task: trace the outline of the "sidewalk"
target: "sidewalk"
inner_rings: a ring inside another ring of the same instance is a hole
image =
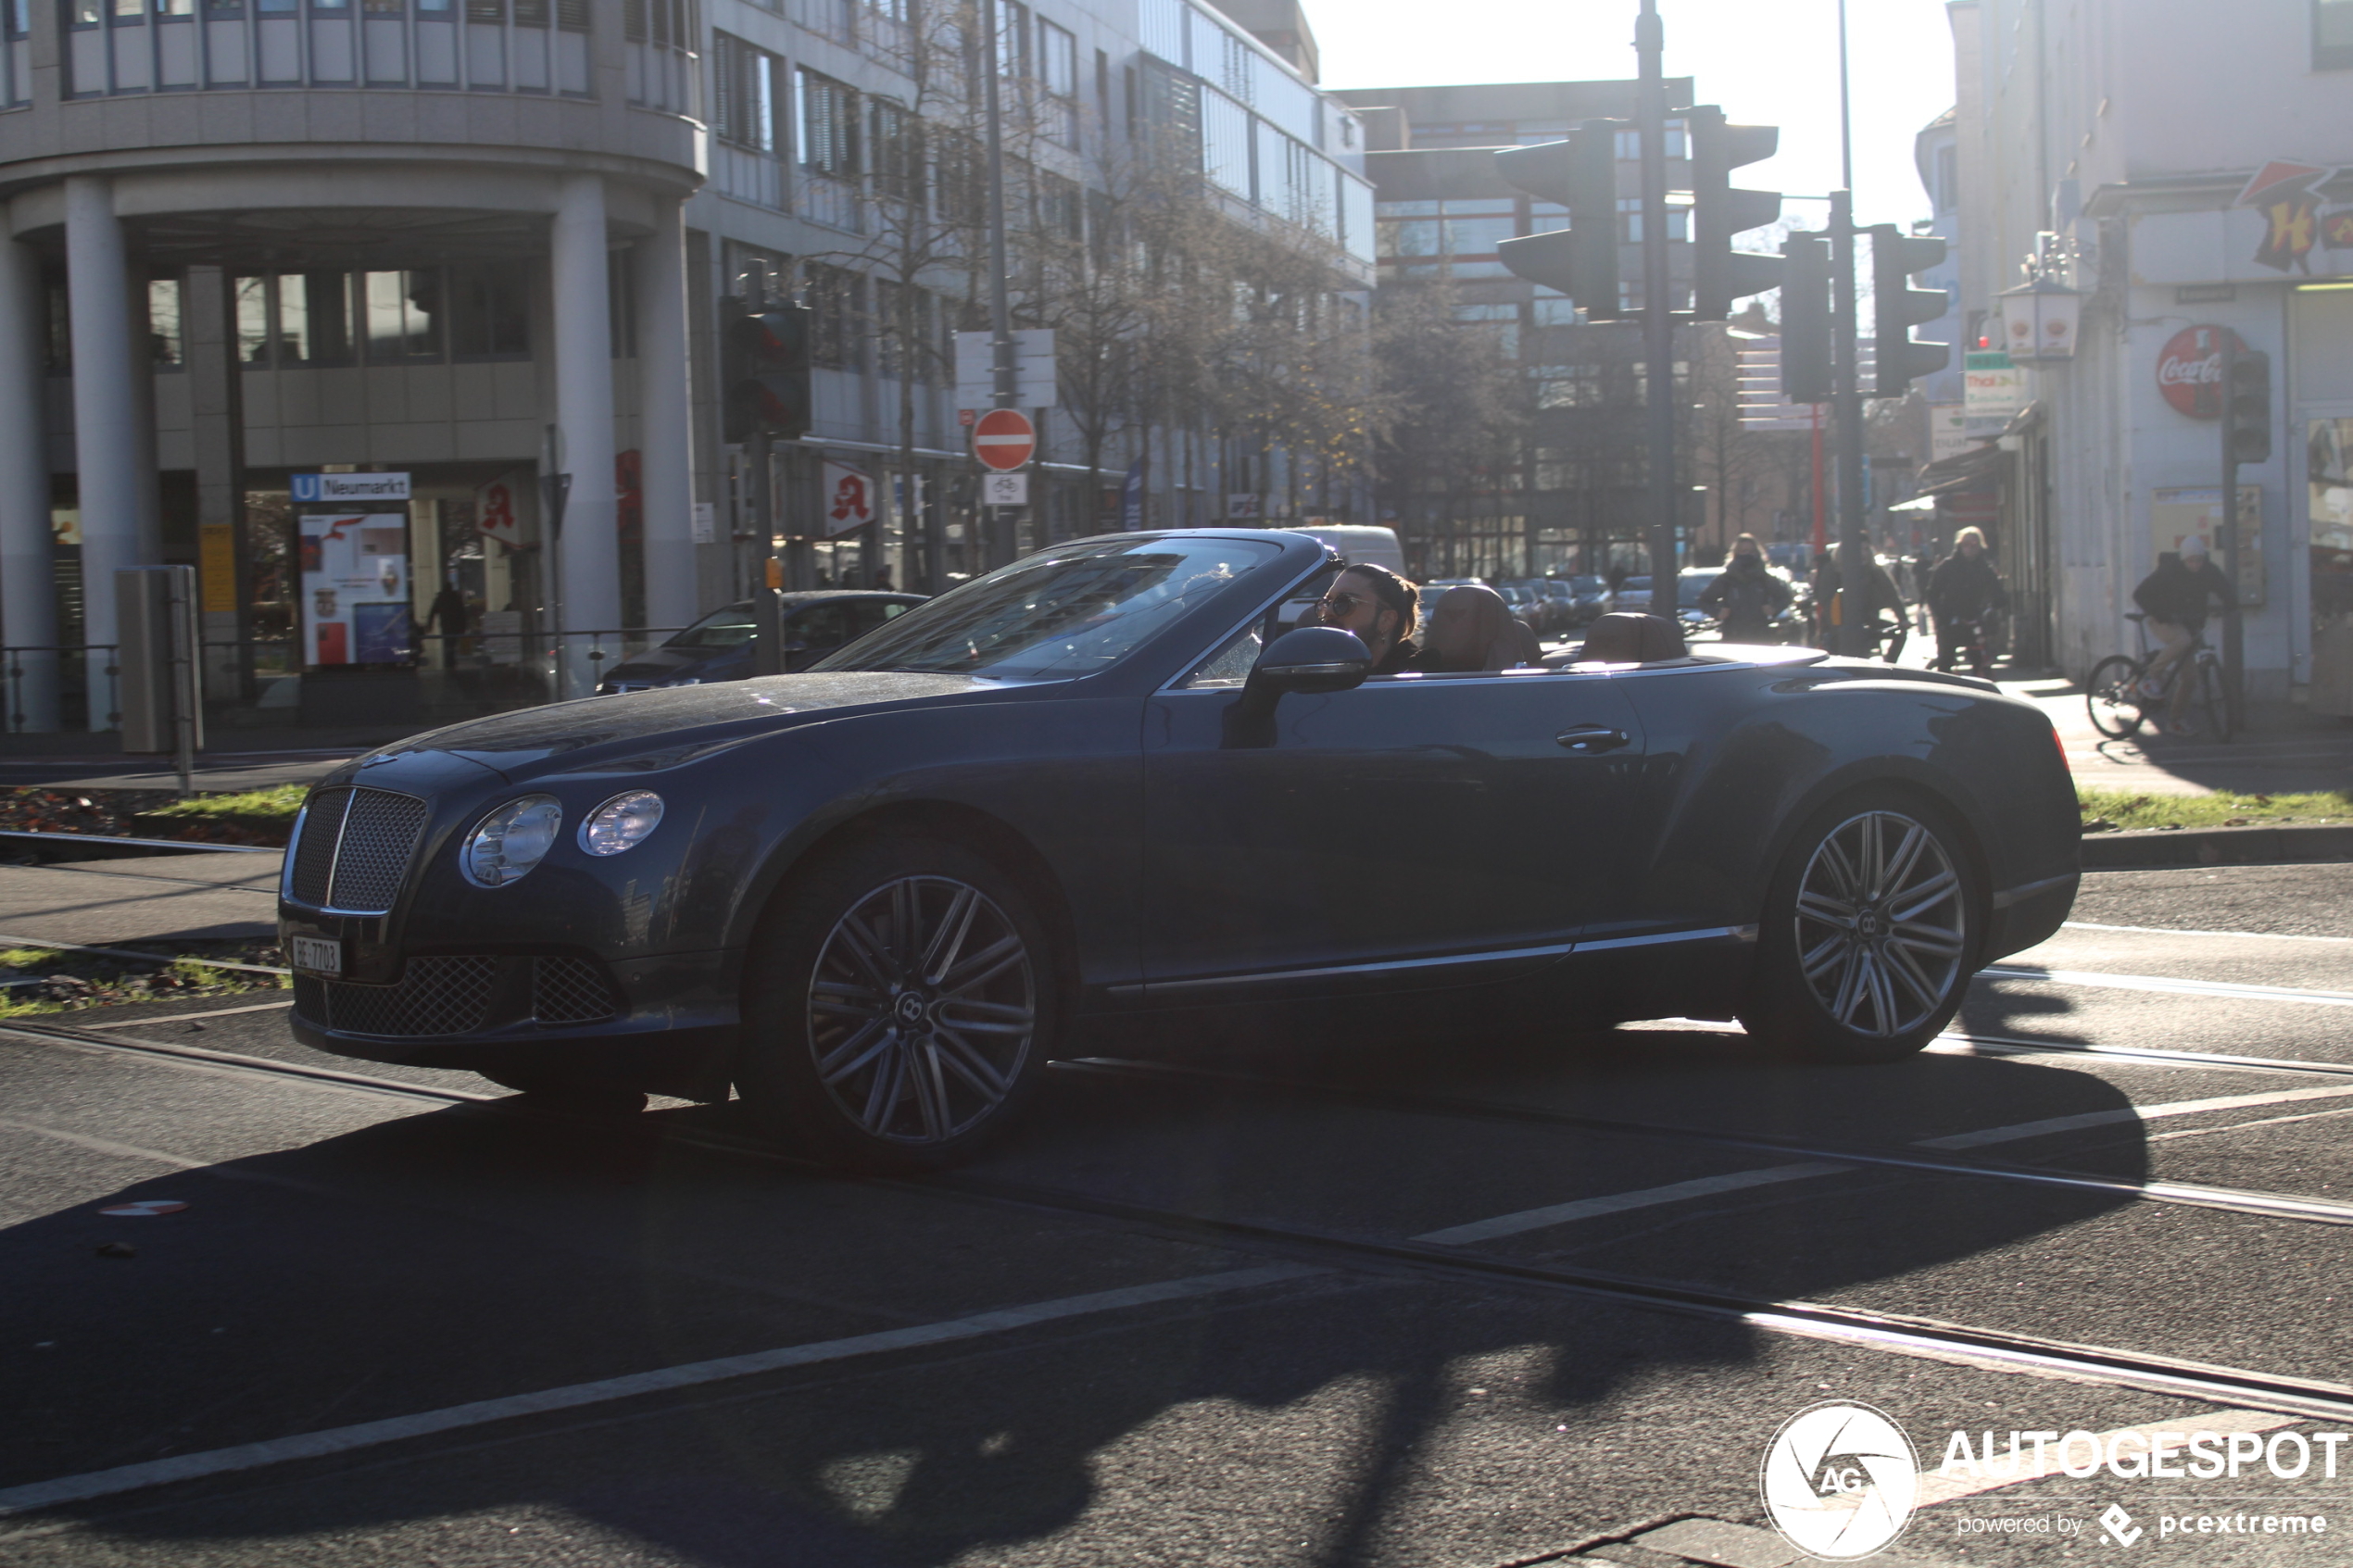
[[[2138,793],[2192,795],[2220,790],[2236,794],[2282,794],[2353,789],[2353,724],[2311,717],[2282,705],[2277,711],[2257,713],[2252,732],[2221,744],[2196,737],[2177,737],[2153,733],[2153,725],[2129,740],[2109,739],[2092,726],[2082,688],[2062,677],[2006,681],[1995,675],[2004,692],[2034,702],[2053,718],[2080,786],[2133,790]]]
[[[34,786],[92,790],[177,790],[178,779],[169,761],[147,756],[127,757],[119,753],[32,758],[0,756],[0,789]],[[258,752],[209,752],[197,754],[194,787],[204,793],[231,793],[315,782],[363,748],[346,746],[332,748]]]

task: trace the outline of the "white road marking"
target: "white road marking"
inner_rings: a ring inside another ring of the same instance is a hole
[[[2094,988],[2107,988],[2221,997],[2239,1000],[2301,1003],[2328,1006],[2353,1006],[2353,993],[2095,972],[2047,969],[2037,966],[1994,966],[1979,971],[1979,978],[2016,980]]]
[[[1412,1239],[1441,1245],[1465,1245],[1595,1218],[1729,1192],[1853,1172],[1866,1168],[1834,1161],[1814,1161],[1756,1169],[1555,1204],[1425,1233]],[[2353,1098],[2353,1086],[2303,1089],[2119,1108],[1916,1141],[1911,1148],[1957,1149],[2020,1140],[2076,1129],[2244,1108],[2329,1098]]]
[[[2156,928],[2072,921],[2062,922],[2066,928],[2104,932],[2157,935],[2189,937],[2253,940],[2282,940],[2345,944],[2353,944],[2353,937],[2291,934],[2214,931],[2174,928]]]
[[[2077,1129],[2261,1106],[2294,1103],[2330,1098],[2353,1098],[2353,1087],[2322,1087],[2133,1106],[2046,1119],[1919,1141],[1913,1147],[1946,1149],[1967,1148],[2032,1138]]]
[[[1327,1273],[1330,1271],[1302,1264],[1277,1264],[1062,1298],[946,1321],[684,1364],[381,1420],[77,1474],[0,1490],[0,1518],[171,1484],[346,1452],[513,1419],[687,1388],[775,1372],[980,1337],[1041,1323],[1147,1305],[1205,1298]]]
[[[1419,1235],[1412,1240],[1444,1245],[1462,1245],[1600,1216],[1727,1192],[1839,1173],[1856,1168],[1843,1163],[1808,1162],[1745,1171],[1558,1204],[1504,1215]]]
[[[2150,1135],[2145,1142],[2165,1141],[2346,1116],[2353,1114],[2353,1108],[2340,1108],[2334,1110],[2269,1118],[2233,1123],[2219,1127],[2185,1129],[2168,1133]]]
[[[1917,1476],[1917,1507],[1924,1508],[1962,1498],[2064,1474],[2057,1447],[2046,1444],[2039,1465],[2035,1461],[2030,1446],[2017,1457],[2015,1473],[1975,1475],[1947,1474],[1938,1470],[1924,1470]],[[2112,1452],[2113,1440],[2129,1435],[2140,1436],[2145,1446],[2154,1435],[2207,1432],[2221,1434],[2265,1432],[2297,1424],[2300,1418],[2266,1411],[2224,1410],[2206,1414],[2114,1429],[2095,1435],[2103,1453]],[[2082,1451],[2080,1439],[2075,1449],[2079,1457]],[[1979,1434],[1970,1434],[1972,1443],[1979,1441]],[[2010,1463],[2006,1452],[2003,1463]]]

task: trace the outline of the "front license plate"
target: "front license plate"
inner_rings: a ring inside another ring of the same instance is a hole
[[[291,940],[291,957],[293,967],[316,973],[338,975],[344,972],[343,948],[340,940],[296,935]]]

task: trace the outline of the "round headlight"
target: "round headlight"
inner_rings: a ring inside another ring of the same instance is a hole
[[[537,866],[555,843],[562,818],[561,805],[555,797],[539,794],[512,801],[488,813],[468,835],[460,850],[461,870],[470,881],[483,887],[499,887],[519,880]]]
[[[578,835],[579,846],[589,854],[600,857],[617,855],[633,847],[653,833],[663,816],[664,805],[661,796],[650,791],[635,790],[617,795],[600,805],[583,821]]]

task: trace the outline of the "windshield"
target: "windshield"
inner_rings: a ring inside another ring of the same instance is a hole
[[[903,671],[975,675],[1000,680],[1069,680],[1102,670],[1247,572],[1277,558],[1280,549],[1272,544],[1240,539],[1181,537],[1096,542],[1041,551],[915,608],[849,647],[811,667],[817,671]]]
[[[663,646],[671,648],[714,649],[738,646],[751,640],[755,633],[756,626],[750,605],[743,604],[730,606],[714,612],[669,639]]]

